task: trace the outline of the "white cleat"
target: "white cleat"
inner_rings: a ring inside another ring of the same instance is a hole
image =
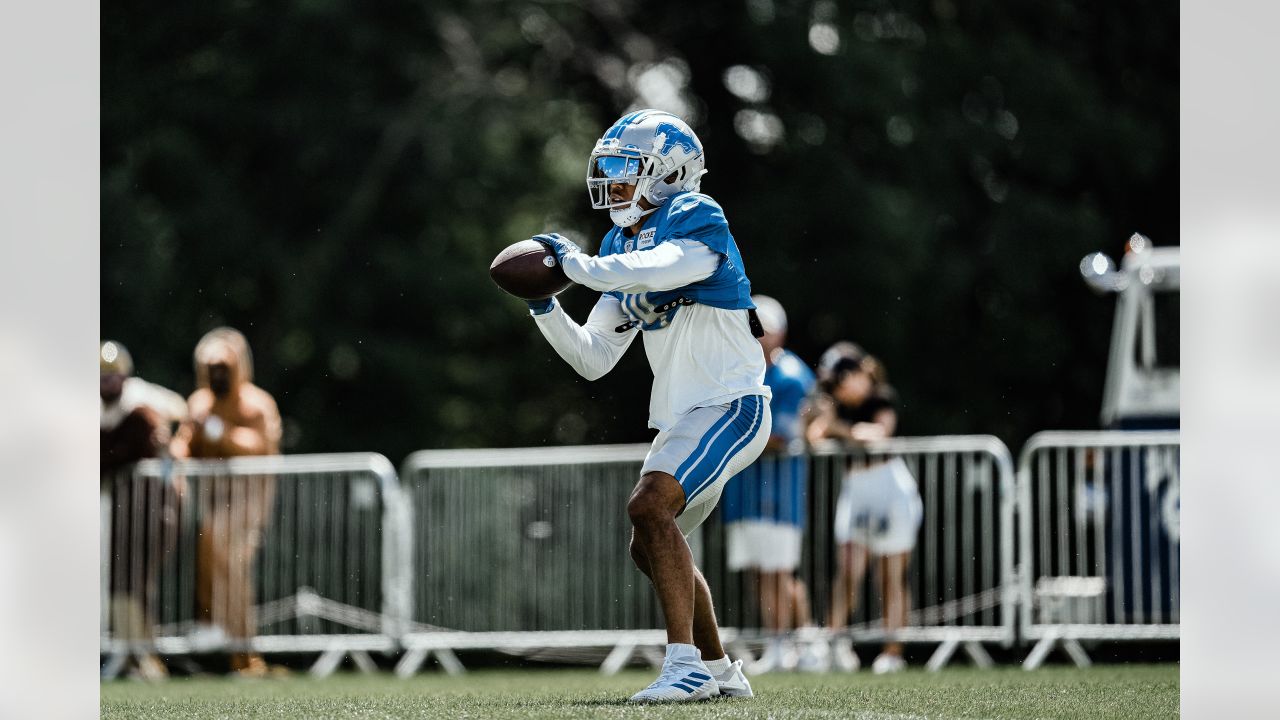
[[[715,677],[720,696],[748,698],[755,697],[750,684],[742,670],[742,661],[738,660],[733,662],[725,672]]]
[[[873,661],[872,668],[873,673],[878,674],[885,674],[898,672],[904,670],[907,665],[901,656],[882,653]]]
[[[846,637],[838,640],[834,643],[832,652],[833,658],[833,664],[836,669],[846,672],[856,672],[860,667],[860,661],[853,649],[851,640]]]
[[[791,671],[795,668],[799,659],[799,655],[792,644],[778,639],[770,641],[759,659],[752,663],[749,669],[755,675],[781,671]]]
[[[826,640],[822,639],[816,639],[807,645],[799,659],[798,668],[801,672],[818,673],[824,673],[830,671],[832,663],[831,651]]]
[[[718,684],[701,659],[696,650],[692,652],[681,652],[669,645],[662,671],[658,678],[649,686],[631,697],[632,702],[645,703],[687,702],[704,700],[720,695]]]

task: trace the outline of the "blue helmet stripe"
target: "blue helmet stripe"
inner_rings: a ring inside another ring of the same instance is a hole
[[[629,114],[617,121],[609,130],[605,135],[603,139],[615,139],[619,137],[631,121],[635,119],[643,111],[638,111]]]

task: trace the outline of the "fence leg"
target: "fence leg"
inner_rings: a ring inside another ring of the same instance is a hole
[[[969,641],[964,644],[964,648],[966,653],[978,668],[988,669],[994,667],[994,662],[981,643],[976,641]]]
[[[371,674],[377,671],[376,665],[372,660],[368,653],[362,650],[354,650],[349,653],[360,672],[367,674]]]
[[[117,678],[122,671],[130,655],[128,652],[114,652],[108,656],[106,663],[101,671],[101,678],[104,680],[111,680]]]
[[[1060,637],[1060,632],[1055,629],[1050,629],[1045,636],[1041,638],[1024,661],[1023,668],[1029,671],[1037,669],[1044,661],[1057,643]]]
[[[464,666],[458,659],[452,650],[444,647],[434,649],[435,655],[442,667],[449,675],[456,676],[465,674],[466,670]]]
[[[748,645],[745,641],[739,639],[729,643],[728,648],[735,656],[743,661],[744,665],[749,665],[756,660]]]
[[[631,658],[637,645],[631,641],[623,641],[616,645],[603,662],[600,667],[600,673],[609,676],[613,675],[620,671]]]
[[[1091,660],[1083,648],[1077,640],[1068,638],[1062,641],[1062,645],[1064,649],[1078,667],[1083,668],[1091,667]]]
[[[639,651],[642,657],[654,668],[659,668],[663,667],[665,660],[665,653],[654,646],[642,646]]]
[[[959,638],[954,637],[949,637],[942,642],[933,654],[927,664],[927,670],[931,672],[938,672],[947,664],[960,644]]]
[[[407,678],[417,673],[427,656],[428,650],[420,648],[409,649],[397,664],[394,671],[397,676],[401,678]]]
[[[340,648],[329,648],[323,652],[310,669],[310,676],[317,678],[323,678],[329,676],[334,672],[345,656],[346,652]]]

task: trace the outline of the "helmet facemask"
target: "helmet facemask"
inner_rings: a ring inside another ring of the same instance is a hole
[[[639,200],[644,197],[653,181],[651,174],[653,160],[634,150],[602,147],[602,143],[597,145],[589,160],[587,183],[593,209],[609,209],[612,221],[619,227],[629,227],[651,212],[640,207]],[[629,199],[614,202],[609,191],[614,184],[632,185],[634,189]]]
[[[705,172],[701,147],[689,148],[689,153],[677,163],[677,158],[667,146],[665,155],[658,151],[663,145],[660,139],[627,138],[624,144],[625,131],[611,137],[607,136],[598,141],[589,158],[587,177],[589,195],[594,209],[609,209],[614,224],[620,227],[629,227],[664,204],[669,198],[680,192],[698,190],[700,178]],[[609,190],[615,182],[635,186],[630,199],[616,202],[611,200]],[[639,206],[642,198],[652,207],[646,209]],[[680,130],[676,127],[668,126],[673,130]],[[666,116],[677,122],[673,116]]]

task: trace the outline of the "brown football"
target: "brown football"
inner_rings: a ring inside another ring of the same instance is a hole
[[[500,288],[510,294],[526,300],[537,300],[549,298],[565,290],[572,282],[568,279],[551,249],[543,243],[530,239],[511,244],[496,256],[489,269],[491,277]]]

